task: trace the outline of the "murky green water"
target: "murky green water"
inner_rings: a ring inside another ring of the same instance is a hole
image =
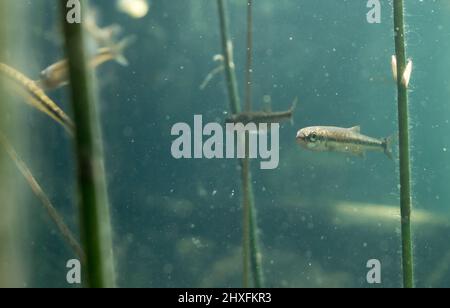
[[[276,169],[260,169],[260,159],[252,160],[251,168],[263,269],[266,287],[398,287],[402,285],[397,142],[393,147],[395,159],[391,160],[381,153],[367,152],[364,158],[340,153],[308,151],[297,144],[295,137],[299,128],[318,125],[349,127],[360,125],[362,133],[376,138],[395,135],[398,129],[396,85],[391,73],[391,57],[394,53],[392,1],[381,1],[380,23],[368,23],[366,1],[258,0],[253,3],[254,31],[253,35],[252,104],[254,110],[266,110],[269,100],[273,111],[286,111],[297,96],[298,103],[291,121],[282,122],[279,129],[279,163]],[[116,23],[122,31],[113,35],[115,43],[131,35],[137,39],[124,52],[128,67],[111,60],[96,68],[98,96],[112,223],[118,285],[128,287],[240,287],[242,283],[242,195],[240,167],[236,159],[175,159],[170,151],[175,138],[170,131],[176,123],[183,122],[194,130],[194,115],[201,115],[204,125],[211,122],[223,125],[229,114],[228,94],[223,71],[218,70],[204,88],[200,88],[208,73],[224,63],[212,58],[222,53],[217,2],[209,0],[170,1],[152,0],[147,14],[141,18],[134,18],[116,6],[115,1],[90,0],[90,9],[97,12],[96,21],[101,29]],[[445,1],[406,1],[407,54],[414,64],[409,89],[415,281],[419,287],[449,287],[450,246],[448,240],[450,216],[449,206],[450,142],[450,57],[450,4]],[[20,129],[14,139],[16,149],[74,233],[79,234],[73,149],[71,139],[60,125],[20,101],[4,104],[7,119],[12,114],[20,114]],[[18,189],[14,229],[16,248],[21,254],[20,277],[6,272],[0,281],[4,284],[39,287],[66,287],[66,263],[74,254],[17,170],[2,180]],[[16,68],[31,79],[38,79],[40,71],[64,57],[56,1],[38,0],[34,1],[12,1],[19,18],[15,38],[0,61]],[[240,99],[244,102],[246,51],[246,0],[226,0]],[[72,117],[67,86],[46,93]],[[380,260],[382,284],[367,283],[367,261]],[[93,55],[101,44],[92,40],[88,47]],[[2,263],[12,256],[0,254]],[[5,157],[4,164],[13,164]]]

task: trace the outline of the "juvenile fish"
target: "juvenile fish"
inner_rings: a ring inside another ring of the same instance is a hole
[[[73,122],[57,104],[51,100],[35,82],[17,70],[4,63],[0,63],[0,75],[6,77],[7,80],[12,83],[12,87],[18,95],[22,96],[28,104],[47,114],[49,116],[58,122],[71,134],[73,134],[74,126]]]
[[[295,99],[290,109],[285,111],[277,112],[258,111],[256,112],[244,112],[236,114],[231,116],[226,119],[226,123],[243,123],[241,124],[253,123],[257,124],[262,123],[279,123],[283,121],[292,120],[293,115],[297,104],[297,99]]]
[[[351,128],[345,128],[329,126],[314,126],[312,127],[308,127],[298,130],[296,138],[297,142],[306,149],[314,151],[325,151],[350,153],[358,156],[363,157],[366,151],[375,151],[382,152],[391,159],[393,158],[391,149],[393,137],[390,137],[379,139],[367,136],[360,133],[360,126],[356,126]]]
[[[40,78],[36,83],[39,87],[45,91],[53,90],[64,86],[69,83],[68,66],[68,61],[65,59],[52,64],[41,72]],[[109,47],[100,48],[95,55],[89,60],[89,66],[93,69],[108,61],[114,60],[123,66],[127,66],[128,62],[123,53],[126,48],[135,40],[134,36],[126,38],[113,46]]]

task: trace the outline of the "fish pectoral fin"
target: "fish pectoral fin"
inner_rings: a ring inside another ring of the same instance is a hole
[[[392,145],[395,141],[396,135],[392,135],[383,139],[383,146],[384,152],[388,158],[392,160],[394,159],[392,151]]]
[[[352,132],[359,133],[360,133],[361,129],[361,126],[359,125],[355,126],[354,126],[348,129],[351,130]]]

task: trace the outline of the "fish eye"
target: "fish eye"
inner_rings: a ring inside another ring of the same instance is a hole
[[[314,132],[313,132],[309,135],[309,139],[312,143],[313,142],[317,141],[317,134]]]

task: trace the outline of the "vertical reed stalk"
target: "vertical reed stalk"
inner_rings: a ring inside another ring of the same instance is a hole
[[[243,287],[250,287],[251,276],[253,279],[253,286],[262,288],[263,284],[261,261],[261,256],[257,238],[257,223],[250,169],[250,162],[247,154],[246,157],[240,161],[241,167],[242,188],[243,200]],[[228,22],[226,17],[225,4],[223,0],[218,0],[221,39],[225,63],[225,72],[230,102],[230,107],[231,113],[236,114],[240,112],[241,108],[238,94],[237,85],[231,49],[231,43],[228,32]],[[250,111],[251,107],[250,100],[250,90],[251,82],[246,85],[247,93],[246,111]],[[250,58],[247,64],[247,73],[251,73],[251,65],[252,49],[250,44],[247,48],[247,54]],[[248,154],[248,138],[246,138],[246,149]],[[249,11],[253,7],[249,4]],[[247,16],[251,16],[251,11]],[[251,18],[249,24],[251,28]]]
[[[250,206],[253,199],[250,174],[250,163],[248,157],[241,160],[242,191],[243,197],[243,209],[242,207],[243,214],[243,218],[242,222],[243,226],[242,234],[243,264],[243,287],[246,288],[250,287],[251,271],[251,261],[250,257],[251,249],[251,243],[250,239],[251,231],[251,211]],[[246,142],[246,149],[248,146],[248,142]]]
[[[248,210],[247,217],[249,228],[248,232],[250,252],[250,260],[251,270],[255,287],[259,288],[264,286],[264,280],[262,268],[262,263],[259,244],[256,207],[255,207],[250,168],[250,161],[248,157],[248,152],[249,136],[246,137],[246,157],[243,161],[243,183],[249,183],[248,191],[246,194],[247,198]],[[246,93],[245,112],[251,112],[252,108],[252,89],[253,57],[253,0],[247,0],[247,50],[246,77]]]
[[[406,66],[406,53],[405,42],[404,19],[404,11],[403,0],[394,0],[393,6],[394,16],[395,49],[397,61],[397,78],[398,100],[399,148],[400,176],[400,196],[401,218],[402,259],[403,277],[403,284],[405,288],[411,288],[414,286],[413,270],[413,258],[411,234],[411,190],[410,167],[409,140],[409,133],[408,100],[407,85],[402,82],[402,76]]]
[[[237,83],[235,75],[234,65],[232,57],[231,46],[231,41],[229,37],[228,28],[228,21],[226,17],[226,11],[224,0],[217,0],[218,4],[219,13],[220,29],[222,48],[223,50],[225,74],[229,97],[230,103],[230,109],[232,114],[236,114],[241,112],[240,100],[238,94]]]
[[[77,165],[78,192],[80,217],[81,237],[86,259],[84,272],[87,286],[96,288],[105,287],[115,287],[114,264],[112,246],[112,235],[103,162],[100,122],[96,107],[95,96],[93,90],[93,77],[87,66],[87,58],[83,36],[82,25],[77,23],[69,24],[66,20],[67,11],[66,0],[60,0],[61,20],[64,31],[66,53],[68,58],[72,107],[74,115],[75,129],[75,145]],[[87,1],[81,1],[82,13]]]
[[[246,83],[245,87],[246,91],[245,109],[246,113],[251,111],[252,97],[252,74],[253,50],[253,7],[252,0],[247,0],[247,45],[246,52],[247,58],[246,56],[247,61],[246,76]]]

